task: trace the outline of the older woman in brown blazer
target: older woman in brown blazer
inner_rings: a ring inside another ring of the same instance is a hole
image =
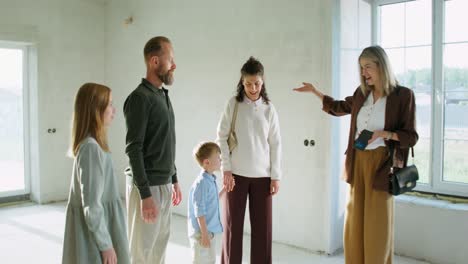
[[[351,113],[351,120],[345,165],[345,179],[350,185],[350,199],[347,207],[344,234],[344,247],[346,264],[359,264],[368,263],[391,264],[393,259],[394,209],[394,199],[389,193],[389,174],[392,166],[399,167],[406,166],[409,149],[416,144],[418,137],[415,126],[415,98],[412,90],[399,85],[394,75],[385,51],[379,46],[372,46],[364,49],[359,57],[361,85],[356,90],[352,96],[347,97],[343,100],[336,100],[329,96],[325,95],[310,83],[306,83],[301,87],[293,90],[300,92],[309,92],[314,94],[323,102],[323,111],[334,116],[342,116]],[[368,130],[374,133],[363,150],[356,149],[353,144],[363,130]],[[394,149],[394,154],[391,158],[390,149]]]

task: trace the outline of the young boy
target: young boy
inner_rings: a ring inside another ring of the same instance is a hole
[[[188,233],[192,251],[192,257],[193,263],[215,263],[216,259],[216,234],[223,233],[219,208],[218,188],[216,182],[216,177],[213,173],[220,169],[221,160],[220,155],[221,151],[218,145],[212,142],[208,142],[198,145],[194,151],[194,155],[202,170],[194,182],[190,191],[188,207]],[[224,192],[224,187],[219,195],[220,197]]]

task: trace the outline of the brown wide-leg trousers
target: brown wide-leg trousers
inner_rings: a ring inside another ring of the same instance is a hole
[[[251,228],[251,246],[250,263],[255,264],[272,264],[272,253],[271,249],[272,241],[272,197],[270,193],[270,178],[252,178],[235,175],[235,186],[233,192],[228,192],[224,201],[223,227],[224,227],[222,247],[221,264],[242,264],[242,249],[245,211],[247,199],[249,196],[249,209]]]
[[[382,146],[374,150],[356,151],[353,173],[353,184],[351,185],[349,202],[347,208],[344,232],[344,251],[346,264],[391,264],[393,259],[393,254],[394,212],[394,198],[387,192],[374,190],[372,186],[375,174],[378,168],[388,155],[388,150]]]

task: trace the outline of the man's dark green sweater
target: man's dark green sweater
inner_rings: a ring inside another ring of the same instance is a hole
[[[155,88],[147,79],[142,79],[142,83],[128,96],[124,104],[124,115],[126,122],[127,131],[126,140],[126,153],[129,157],[130,167],[126,169],[126,174],[133,177],[133,182],[138,189],[142,200],[143,199],[151,196],[150,186],[161,185],[172,183],[177,183],[177,177],[175,163],[175,150],[176,140],[175,135],[174,112],[168,95],[168,91],[164,88]]]

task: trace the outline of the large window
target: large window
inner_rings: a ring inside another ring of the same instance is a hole
[[[29,193],[28,154],[28,147],[25,143],[27,132],[27,104],[28,100],[26,87],[28,82],[27,74],[28,64],[27,56],[28,54],[26,46],[18,44],[6,43],[0,42],[0,144],[0,197],[15,196]]]
[[[416,96],[417,110],[417,128],[421,138],[415,148],[415,162],[420,172],[420,181],[418,190],[464,196],[468,196],[468,31],[467,0],[376,0],[374,33],[376,42],[386,50],[398,79],[401,84],[412,89]]]

